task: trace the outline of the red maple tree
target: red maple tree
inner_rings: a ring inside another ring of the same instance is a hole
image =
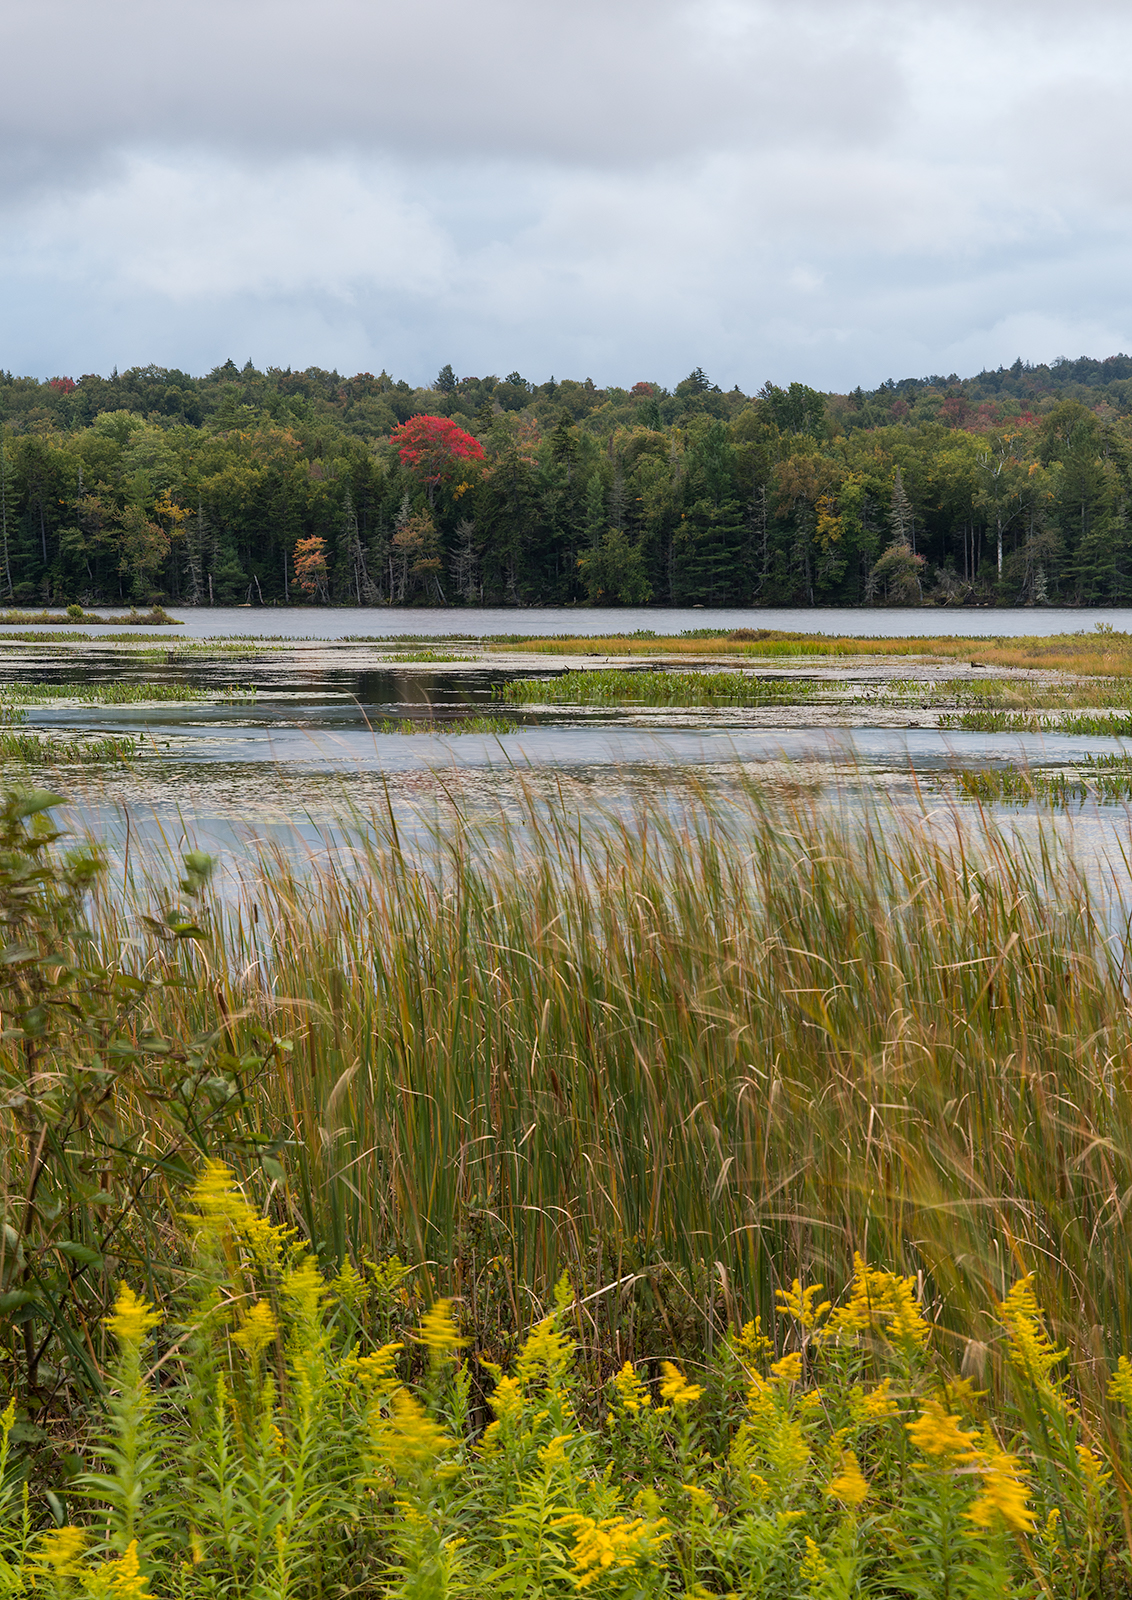
[[[419,414],[409,419],[393,431],[391,438],[397,448],[400,460],[429,488],[430,498],[437,485],[454,477],[464,463],[483,461],[485,451],[476,439],[447,417]]]

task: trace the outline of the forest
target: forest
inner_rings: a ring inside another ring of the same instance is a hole
[[[799,383],[722,391],[699,367],[670,391],[654,381],[600,389],[591,380],[457,377],[448,364],[427,389],[380,375],[222,365],[201,379],[158,366],[41,381],[0,372],[0,601],[30,604],[633,605],[1102,605],[1132,601],[1132,356],[957,374],[887,382],[874,390],[824,394]]]

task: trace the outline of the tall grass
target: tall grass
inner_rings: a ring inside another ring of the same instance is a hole
[[[262,1083],[253,1110],[261,1137],[274,1139],[291,1211],[329,1258],[376,1258],[393,1248],[429,1264],[435,1290],[465,1297],[476,1325],[519,1326],[566,1266],[586,1301],[595,1339],[628,1354],[661,1326],[701,1340],[737,1315],[769,1310],[774,1290],[797,1275],[844,1283],[854,1252],[922,1277],[936,1317],[959,1338],[977,1335],[981,1312],[1025,1266],[1085,1377],[1108,1344],[1125,1350],[1132,1327],[1132,1283],[1123,1265],[1132,1164],[1127,928],[1047,826],[1028,850],[990,825],[830,814],[764,802],[754,793],[729,812],[696,805],[675,820],[658,805],[598,825],[531,801],[524,816],[484,832],[456,819],[411,850],[388,820],[348,853],[299,871],[281,855],[264,854],[246,906],[231,912],[215,958],[228,972],[225,1006],[292,1040],[291,1064]],[[199,1032],[211,992],[200,984],[163,996],[165,1033]],[[112,913],[105,937],[123,937]]]
[[[217,909],[214,936],[177,946],[185,983],[164,983],[143,1002],[163,1040],[217,1037],[223,1064],[206,1081],[240,1113],[241,1138],[221,1151],[262,1179],[264,1199],[302,1229],[328,1263],[400,1255],[422,1265],[433,1292],[460,1296],[483,1339],[507,1347],[568,1268],[582,1303],[592,1349],[617,1355],[710,1344],[726,1325],[772,1309],[774,1292],[797,1276],[839,1288],[851,1277],[853,1253],[919,1279],[942,1341],[990,1340],[985,1313],[1029,1269],[1084,1395],[1098,1392],[1102,1362],[1132,1344],[1132,1279],[1125,1269],[1132,1160],[1128,922],[1045,824],[1029,848],[984,820],[844,812],[770,801],[753,791],[725,809],[700,796],[676,816],[660,802],[608,817],[537,802],[488,826],[450,817],[409,841],[391,816],[360,831],[357,844],[304,865],[266,848],[246,872],[244,901]],[[161,1150],[177,1105],[154,1096],[115,1104],[115,1147]],[[116,964],[143,933],[144,892],[129,903],[104,887],[95,908],[95,944]],[[142,1237],[149,1213],[136,1209],[105,1270],[110,1285],[131,1266],[151,1280],[161,1248]],[[237,1069],[254,1026],[270,1044],[272,1067],[246,1086]]]

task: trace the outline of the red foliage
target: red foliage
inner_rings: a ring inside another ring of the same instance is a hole
[[[648,382],[641,381],[634,384],[629,392],[631,397],[638,398],[649,398],[654,397],[657,393],[656,386]]]
[[[483,461],[485,452],[478,441],[447,417],[421,414],[411,418],[393,431],[391,439],[397,447],[400,460],[427,485],[435,485],[451,475],[462,461]]]
[[[49,386],[52,390],[62,394],[71,394],[77,387],[75,381],[70,377],[59,377],[58,376],[49,380]]]

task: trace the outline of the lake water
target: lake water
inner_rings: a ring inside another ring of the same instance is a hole
[[[1102,623],[1119,631],[1132,631],[1132,608],[867,608],[762,608],[730,609],[686,608],[412,608],[241,607],[171,610],[183,627],[152,630],[138,628],[138,634],[200,638],[230,636],[339,639],[350,636],[370,638],[452,635],[480,638],[495,635],[599,635],[647,630],[662,635],[704,628],[727,632],[740,627],[860,636],[909,637],[949,634],[976,637],[1046,635],[1092,630]],[[99,627],[78,629],[97,637]]]
[[[60,772],[57,786],[74,800],[70,826],[92,829],[120,853],[126,836],[165,854],[182,839],[222,854],[235,870],[252,836],[315,854],[341,840],[344,813],[391,809],[410,828],[453,803],[477,819],[521,812],[524,788],[557,797],[584,815],[649,800],[678,805],[699,786],[724,798],[743,780],[826,786],[844,795],[879,790],[917,805],[924,786],[946,806],[954,799],[953,768],[988,764],[1071,765],[1085,757],[1132,751],[1115,738],[960,733],[927,727],[832,726],[828,708],[816,703],[791,712],[687,709],[501,705],[492,690],[515,675],[544,675],[550,665],[389,663],[375,645],[309,644],[251,655],[145,659],[101,645],[95,629],[89,647],[10,646],[4,679],[135,679],[190,684],[213,693],[233,685],[254,699],[124,706],[52,705],[28,708],[28,727],[67,733],[130,735],[141,740],[141,756],[132,768]],[[810,625],[824,619],[830,632],[908,633],[916,626],[1003,632],[1007,625],[1052,631],[1095,624],[1096,612],[566,612],[340,611],[284,610],[188,612],[193,637],[278,634],[304,639],[438,632],[582,632],[646,621],[658,633],[690,626]],[[504,717],[507,727],[499,734],[448,734],[444,725],[471,712]],[[1077,832],[1111,847],[1124,827],[1123,814],[1113,807]],[[438,731],[382,732],[386,719],[405,726],[423,718]],[[175,645],[190,629],[136,632]],[[1113,626],[1132,625],[1131,611],[1105,614]]]

